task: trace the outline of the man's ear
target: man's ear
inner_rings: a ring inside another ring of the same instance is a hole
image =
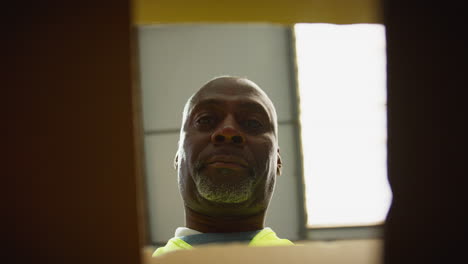
[[[282,160],[280,154],[280,150],[278,147],[277,152],[277,176],[281,175],[282,167]]]
[[[177,151],[174,159],[174,169],[177,170],[178,166],[178,153]]]

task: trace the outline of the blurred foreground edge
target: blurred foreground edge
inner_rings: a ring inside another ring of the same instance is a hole
[[[290,264],[301,263],[322,263],[375,264],[382,263],[382,240],[355,240],[353,241],[317,242],[308,242],[294,246],[256,247],[250,247],[236,244],[225,246],[208,246],[190,250],[182,250],[168,253],[164,255],[154,258],[151,257],[153,249],[147,247],[144,258],[145,264],[155,264],[196,263],[219,263],[221,260],[223,264],[240,263],[246,264],[251,263],[267,263],[271,264],[280,263],[286,263]]]

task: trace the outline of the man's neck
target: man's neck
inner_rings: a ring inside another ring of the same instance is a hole
[[[209,216],[201,214],[190,209],[186,207],[185,209],[186,227],[205,233],[220,233],[241,232],[245,232],[250,231],[259,230],[264,228],[264,224],[265,212],[251,216]]]

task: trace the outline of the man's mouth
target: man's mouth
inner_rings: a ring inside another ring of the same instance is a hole
[[[215,155],[207,160],[205,164],[208,166],[215,168],[220,168],[239,169],[243,169],[248,168],[248,163],[242,158],[234,156],[228,155]]]

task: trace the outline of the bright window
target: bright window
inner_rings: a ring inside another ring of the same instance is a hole
[[[308,219],[307,223],[309,227],[370,225],[382,223],[386,216],[391,200],[391,192],[387,181],[386,148],[386,54],[385,29],[383,25],[371,24],[343,25],[319,24],[299,24],[295,26],[300,104],[300,114],[302,134],[306,204]]]

